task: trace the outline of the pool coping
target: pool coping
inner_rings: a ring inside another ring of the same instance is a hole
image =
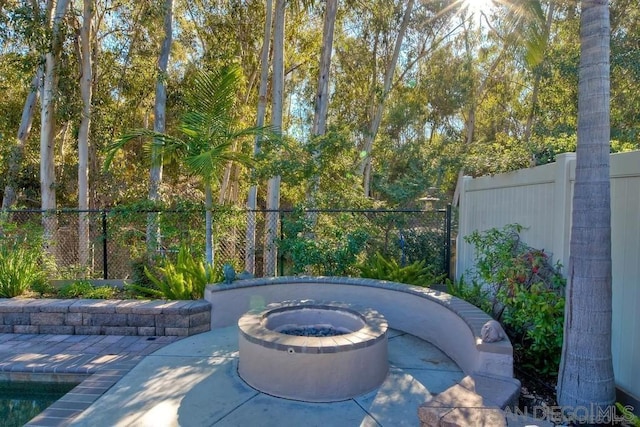
[[[149,354],[154,351],[181,338],[176,336],[149,337],[59,335],[15,334],[0,334],[0,344],[11,340],[15,341],[36,342],[35,347],[45,344],[46,350],[39,352],[21,352],[19,348],[2,352],[4,357],[0,363],[0,380],[19,381],[80,382],[74,388],[28,422],[25,426],[61,426],[68,425],[78,415],[84,411]],[[68,339],[67,344],[71,345],[83,338],[87,341],[92,341],[92,346],[87,347],[87,353],[57,352],[63,338]],[[107,347],[102,348],[100,340],[113,343],[127,339],[132,343],[119,354]],[[143,350],[140,343],[151,338],[154,344]],[[136,346],[142,350],[136,351]]]

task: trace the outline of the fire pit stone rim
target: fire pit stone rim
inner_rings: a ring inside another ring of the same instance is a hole
[[[239,319],[238,324],[242,336],[250,342],[274,349],[298,353],[334,353],[372,346],[386,337],[388,326],[386,319],[377,311],[369,308],[347,303],[331,301],[299,300],[291,300],[267,305],[263,310],[247,313]],[[311,337],[288,335],[268,329],[263,324],[263,320],[271,313],[286,310],[303,309],[305,308],[316,308],[341,311],[346,311],[363,319],[364,326],[360,329],[351,333],[341,335],[324,337]]]

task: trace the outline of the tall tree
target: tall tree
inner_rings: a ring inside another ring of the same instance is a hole
[[[264,125],[266,113],[269,69],[269,54],[270,50],[273,4],[272,0],[266,0],[265,9],[265,18],[263,44],[260,60],[260,72],[259,95],[257,110],[256,126],[261,127]],[[258,192],[257,184],[252,184],[249,189],[247,201],[247,222],[245,256],[245,270],[251,274],[255,274],[256,223],[257,194]],[[253,151],[255,157],[261,153],[261,143],[262,137],[260,134],[255,137]]]
[[[58,84],[58,61],[63,45],[62,22],[70,0],[58,0],[55,4],[54,12],[51,24],[51,38],[49,48],[45,55],[45,65],[41,101],[41,122],[40,157],[41,207],[43,211],[50,211],[56,209],[56,192],[54,152],[55,106]],[[43,225],[45,232],[44,239],[45,245],[48,249],[57,227],[56,216],[45,213],[43,217]]]
[[[573,201],[569,270],[565,315],[564,340],[558,383],[558,401],[561,406],[572,408],[582,407],[603,409],[614,403],[616,394],[611,352],[612,286],[610,187],[609,159],[610,153],[610,29],[608,0],[583,0],[581,4],[580,55],[578,105],[578,140],[576,154],[576,172]],[[599,423],[604,420],[588,420],[592,423]]]
[[[17,134],[16,143],[12,148],[10,156],[2,204],[2,210],[11,209],[17,200],[17,181],[25,151],[25,145],[31,130],[33,119],[33,114],[38,98],[39,88],[43,75],[43,67],[39,66],[32,80],[30,91],[27,97],[22,111],[21,120]]]
[[[23,108],[20,122],[17,133],[16,143],[12,148],[9,160],[4,193],[3,192],[2,210],[11,209],[17,200],[17,182],[25,152],[25,148],[26,142],[30,134],[34,112],[41,88],[42,81],[44,73],[44,57],[42,57],[30,85],[30,90],[25,101]],[[41,11],[38,2],[32,2],[32,8],[31,12],[37,25],[43,22],[39,19],[41,16]],[[53,2],[48,0],[44,14],[44,23],[49,24],[53,8]],[[36,46],[31,46],[31,48],[36,48]]]
[[[82,100],[82,111],[78,136],[78,206],[79,210],[78,237],[79,246],[78,250],[79,262],[80,266],[87,266],[89,262],[90,248],[88,208],[89,210],[89,139],[91,119],[92,92],[93,82],[93,69],[91,53],[92,39],[93,32],[92,27],[94,8],[93,0],[84,0],[83,7],[82,25],[80,31],[80,61],[81,65],[80,82],[80,89]]]
[[[238,128],[237,117],[234,113],[235,97],[241,74],[237,67],[228,67],[216,72],[206,73],[198,73],[186,94],[188,110],[181,118],[179,126],[182,136],[177,137],[144,129],[135,130],[123,136],[112,144],[109,149],[110,153],[106,158],[105,168],[109,167],[117,151],[121,149],[130,141],[139,137],[144,137],[151,141],[151,148],[159,145],[162,155],[180,162],[190,174],[200,179],[204,187],[206,215],[206,245],[205,252],[207,262],[211,264],[215,261],[212,226],[213,201],[212,190],[214,183],[219,182],[224,166],[230,161],[248,165],[250,159],[241,153],[233,150],[235,142],[260,134],[265,138],[271,138],[274,134],[270,128],[260,127]],[[151,161],[158,161],[158,157],[154,157]]]
[[[283,117],[284,64],[284,43],[286,0],[276,0],[275,4],[273,50],[272,85],[272,99],[271,124],[278,132],[282,133]],[[267,190],[267,212],[265,216],[264,269],[263,273],[265,277],[275,276],[277,267],[277,245],[280,199],[280,188],[281,176],[277,175],[269,179]]]
[[[314,105],[314,113],[311,134],[312,138],[316,138],[325,134],[329,101],[329,83],[333,46],[334,30],[338,5],[338,0],[327,0],[326,5],[324,19],[322,41],[322,49],[320,57],[320,64],[318,76],[318,83]],[[318,191],[321,182],[317,171],[311,178],[311,182],[307,192],[307,204],[310,209],[316,208],[316,194]],[[312,153],[312,159],[317,168],[320,154],[320,150],[317,145]],[[312,223],[315,223],[315,216],[311,216]]]
[[[384,110],[385,102],[391,89],[398,60],[413,8],[416,0],[409,0],[405,9],[401,23],[399,28],[391,58],[386,67],[383,84],[380,95],[371,98],[372,105],[370,109],[372,113],[361,153],[362,158],[359,167],[359,174],[363,180],[364,195],[369,197],[370,189],[371,161],[371,154],[376,136],[381,122]]]
[[[166,120],[166,110],[167,90],[166,86],[167,76],[167,71],[173,36],[172,28],[173,18],[173,0],[165,0],[163,8],[164,16],[163,26],[164,34],[157,65],[156,88],[156,97],[154,107],[154,132],[161,134],[165,132]],[[149,189],[148,197],[150,201],[156,202],[160,200],[160,186],[162,182],[163,167],[162,152],[162,140],[157,139],[152,147],[152,159],[150,172]],[[161,244],[158,227],[158,214],[152,213],[148,216],[146,236],[148,249],[150,254],[154,252]]]
[[[541,63],[533,69],[533,73],[534,79],[532,88],[530,105],[523,136],[523,142],[526,146],[530,146],[531,135],[538,106],[538,100],[542,78],[543,67],[546,56],[546,49],[542,53],[543,57]],[[553,22],[553,18],[555,10],[555,0],[549,2],[547,12],[547,16],[544,29],[545,46],[547,44],[551,33],[551,29]],[[535,156],[532,155],[531,162],[531,166],[535,166]]]

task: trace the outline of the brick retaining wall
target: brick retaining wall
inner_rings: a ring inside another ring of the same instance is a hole
[[[210,330],[211,305],[207,300],[185,301],[143,300],[35,299],[11,298],[13,299],[0,299],[0,333],[42,334],[93,335],[182,336],[188,336]]]

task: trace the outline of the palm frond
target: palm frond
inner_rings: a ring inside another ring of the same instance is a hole
[[[201,72],[197,74],[191,87],[187,94],[189,100],[189,104],[192,108],[187,118],[196,119],[201,123],[206,123],[227,122],[231,120],[231,115],[236,98],[236,94],[241,75],[240,69],[235,66],[229,66],[213,72]]]
[[[181,141],[169,135],[142,128],[132,130],[128,133],[121,136],[106,146],[105,150],[106,154],[105,160],[103,166],[103,171],[108,170],[117,153],[133,140],[143,139],[143,149],[150,152],[155,147],[160,148],[162,153],[169,155],[171,151],[171,147],[178,145]]]

